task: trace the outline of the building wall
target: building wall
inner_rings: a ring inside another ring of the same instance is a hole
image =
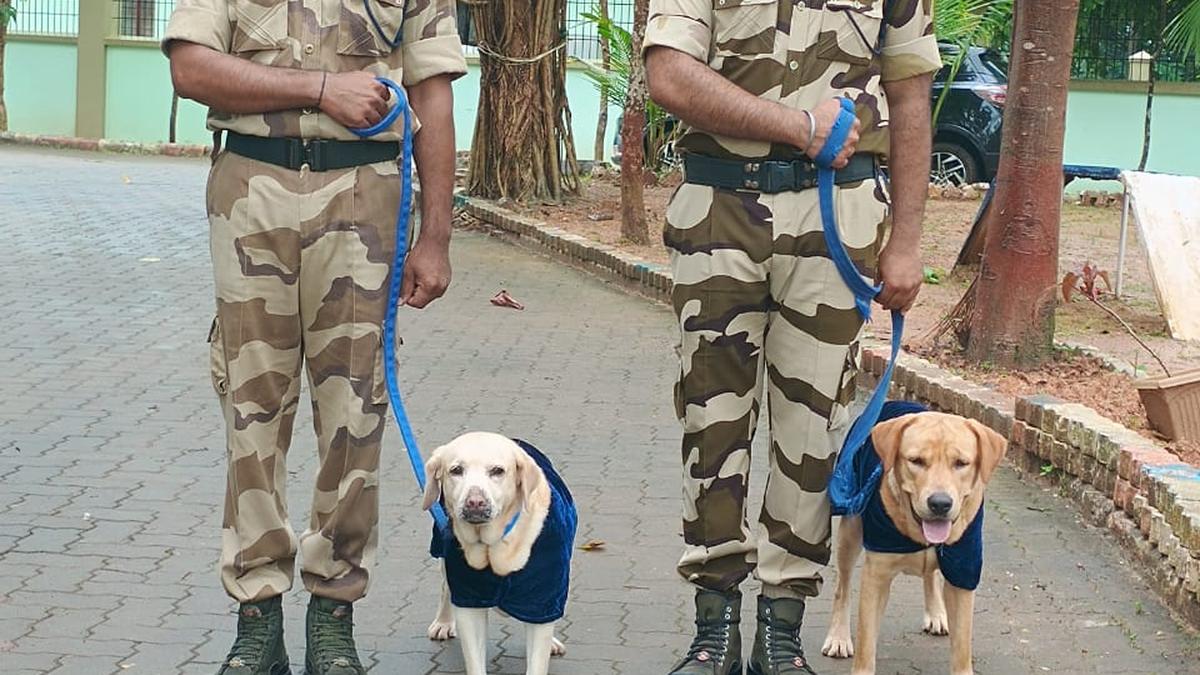
[[[76,48],[69,38],[34,38],[14,34],[8,47],[6,95],[13,132],[67,135],[74,134],[76,87]],[[1069,163],[1136,168],[1140,156],[1145,97],[1138,85],[1124,82],[1074,82],[1069,97],[1064,159]],[[105,50],[107,70],[104,133],[108,138],[146,142],[166,141],[172,90],[166,61],[153,40],[109,40]],[[1200,134],[1189,132],[1200,117],[1200,84],[1163,84],[1155,99],[1152,147],[1148,169],[1200,176]],[[579,66],[568,68],[568,89],[577,156],[591,160],[600,97]],[[455,83],[455,123],[458,148],[469,149],[478,110],[479,67],[472,62],[469,73]],[[204,128],[204,108],[190,101],[180,101],[176,139],[182,143],[209,143],[210,135]],[[605,155],[609,155],[618,109],[610,106]],[[1077,180],[1071,189],[1081,189],[1088,184]]]

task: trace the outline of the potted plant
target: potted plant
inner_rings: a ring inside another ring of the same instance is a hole
[[[1156,360],[1163,371],[1164,375],[1137,379],[1134,383],[1151,427],[1158,433],[1169,440],[1200,441],[1200,368],[1172,374],[1160,357],[1144,342],[1132,327],[1110,308],[1100,301],[1101,291],[1096,283],[1102,280],[1107,288],[1111,288],[1106,271],[1098,269],[1090,263],[1086,263],[1080,273],[1069,272],[1062,281],[1062,293],[1065,301],[1070,302],[1072,295],[1077,292],[1110,315]]]

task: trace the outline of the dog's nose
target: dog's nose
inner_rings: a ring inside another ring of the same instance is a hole
[[[472,511],[482,511],[487,507],[487,503],[484,497],[480,495],[468,495],[465,502],[465,509]]]
[[[932,514],[938,516],[945,516],[949,514],[954,502],[952,497],[948,494],[944,492],[938,492],[929,496],[927,500],[927,505]]]

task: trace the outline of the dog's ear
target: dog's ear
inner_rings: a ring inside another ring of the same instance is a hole
[[[518,486],[522,493],[524,511],[543,511],[549,508],[551,493],[548,482],[542,470],[529,454],[519,447],[516,451],[516,466],[519,485]]]
[[[989,427],[973,419],[968,419],[967,424],[977,438],[978,457],[977,455],[979,481],[986,484],[1006,453],[1007,441],[1002,435]]]
[[[428,510],[440,499],[442,492],[441,481],[444,468],[444,457],[443,448],[439,447],[432,454],[425,464],[426,484],[424,492],[423,509]]]
[[[917,414],[909,414],[877,424],[871,431],[871,439],[876,453],[882,461],[884,472],[890,471],[898,455],[901,439],[906,428],[916,421]]]

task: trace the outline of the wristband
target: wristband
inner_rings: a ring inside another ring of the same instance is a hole
[[[807,117],[809,124],[809,137],[806,146],[802,149],[803,154],[807,155],[812,146],[815,139],[815,118],[811,111],[804,109],[802,111]]]

